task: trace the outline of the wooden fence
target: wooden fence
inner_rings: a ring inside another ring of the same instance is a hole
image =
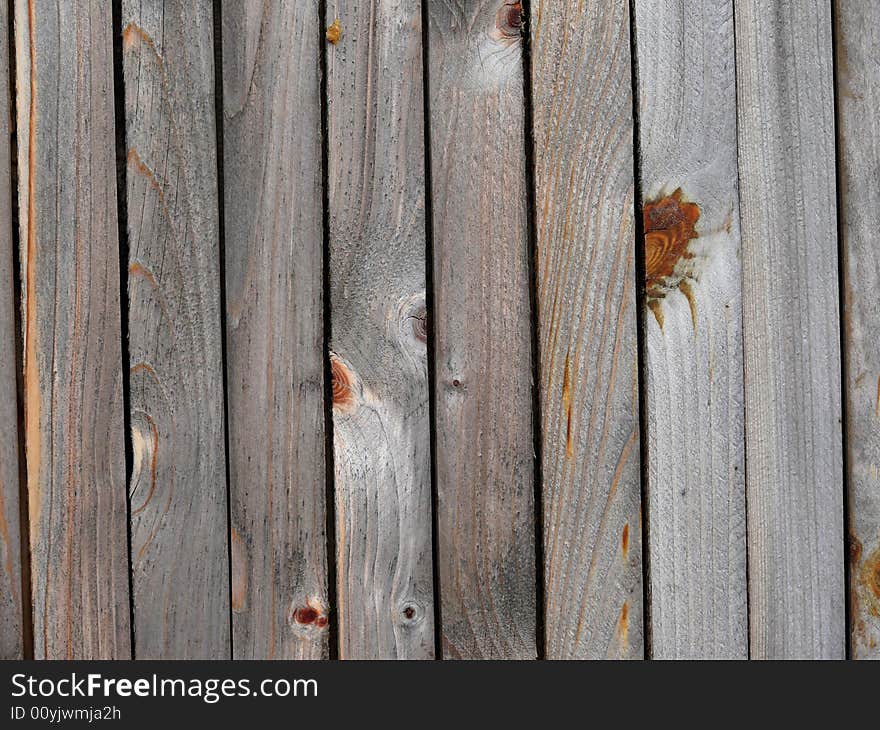
[[[11,0],[0,7],[0,153],[0,656],[48,658],[880,658],[880,247],[880,5],[866,0],[409,0]]]

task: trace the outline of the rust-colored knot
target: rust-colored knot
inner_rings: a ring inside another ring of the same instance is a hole
[[[331,370],[332,404],[334,409],[343,412],[348,412],[354,408],[356,402],[354,390],[354,377],[350,371],[336,356],[330,355]]]
[[[493,40],[502,43],[506,45],[510,45],[518,41],[521,37],[524,21],[523,11],[521,2],[505,2],[499,9],[496,14],[495,29],[492,34]]]
[[[328,622],[327,617],[310,605],[297,608],[294,613],[294,619],[297,624],[304,625],[313,625],[318,628],[322,628],[326,626]]]
[[[675,269],[680,260],[692,258],[692,254],[687,251],[689,243],[698,236],[695,226],[700,216],[699,207],[694,203],[682,202],[682,192],[679,188],[672,195],[646,204],[643,213],[645,237],[645,247],[646,291],[649,297],[662,298],[668,291],[677,286],[679,282],[675,280]]]

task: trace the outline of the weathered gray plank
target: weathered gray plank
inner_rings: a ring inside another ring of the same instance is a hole
[[[875,242],[880,224],[880,158],[878,114],[880,103],[880,5],[874,3],[836,2],[836,26],[838,129],[840,155],[841,215],[843,244],[844,302],[843,312],[846,373],[845,390],[847,420],[845,425],[848,473],[850,534],[849,539],[850,580],[850,645],[852,658],[880,658],[880,429],[880,355],[877,344],[880,327],[880,253]]]
[[[17,401],[17,370],[15,354],[15,289],[13,271],[13,246],[11,185],[12,181],[9,136],[10,109],[8,56],[8,6],[0,2],[0,660],[20,659],[23,655],[23,606],[21,566],[21,540],[19,510],[19,443]]]
[[[739,145],[743,254],[744,347],[751,656],[759,658],[842,658],[845,647],[843,564],[842,461],[832,59],[830,4],[825,0],[737,0],[735,6],[737,58]]]
[[[396,0],[341,0],[327,4],[326,26],[340,19],[341,38],[327,47],[328,148],[331,326],[339,630],[340,658],[428,658],[434,655],[434,613],[431,544],[431,498],[426,306],[425,182],[421,20],[419,3]]]
[[[627,3],[569,3],[562,0],[540,0],[532,4],[532,49],[537,245],[537,294],[540,341],[543,453],[546,653],[548,658],[640,658],[644,655],[641,574],[640,457],[634,227],[633,141],[629,11]]]
[[[458,0],[429,4],[429,43],[436,359],[436,450],[438,506],[438,537],[443,653],[445,658],[535,658],[536,646],[533,440],[531,402],[531,353],[521,11],[519,3]]]
[[[129,254],[129,344],[131,431],[134,458],[131,481],[131,537],[135,648],[138,658],[228,658],[230,629],[220,298],[217,176],[215,136],[212,2],[204,0],[182,4],[151,0],[123,0],[122,13],[125,96]]]
[[[323,267],[319,1],[309,0],[287,4],[224,2],[222,9],[223,37],[224,162],[227,364],[232,530],[232,584],[233,646],[236,659],[326,659],[328,647],[327,555],[325,537],[325,452],[322,285]]]
[[[736,142],[736,99],[732,0],[635,0],[643,216],[645,235],[645,376],[647,405],[647,481],[651,610],[651,651],[654,658],[748,658],[741,275]]]
[[[128,658],[130,654],[128,559],[120,331],[118,246],[114,133],[111,6],[101,0],[16,0],[15,6],[21,258],[27,479],[28,483],[35,656],[39,658]]]

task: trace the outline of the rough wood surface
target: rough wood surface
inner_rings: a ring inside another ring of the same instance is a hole
[[[635,0],[642,198],[645,236],[645,354],[648,526],[649,531],[651,650],[652,658],[748,658],[741,275],[736,142],[736,97],[732,0]]]
[[[330,238],[331,354],[336,504],[338,636],[340,658],[426,658],[434,656],[434,606],[432,573],[430,443],[427,353],[425,182],[421,16],[418,4],[401,0],[337,0],[327,4],[326,26],[338,18],[342,36],[327,48],[329,234]]]
[[[454,0],[428,3],[435,308],[436,366],[436,449],[438,508],[438,557],[444,658],[530,659],[536,656],[536,619],[531,346],[521,10],[518,3]]]
[[[223,3],[223,62],[227,365],[232,527],[232,598],[234,655],[243,659],[318,659],[327,657],[329,612],[325,526],[325,449],[322,285],[323,267],[319,1],[291,3]]]
[[[9,87],[8,6],[0,2],[0,660],[20,659],[23,655],[23,617],[19,504],[20,481],[19,474],[19,443],[17,397],[17,374],[15,336],[15,300],[12,201],[11,194],[12,176],[9,137],[10,104]]]
[[[531,8],[537,248],[537,290],[541,371],[544,516],[546,653],[548,658],[641,658],[644,654],[642,606],[639,413],[634,226],[633,135],[628,3],[571,3],[560,0],[538,0]]]
[[[739,0],[735,3],[737,58],[740,184],[742,217],[745,387],[751,656],[758,658],[843,658],[845,648],[842,461],[834,122],[830,4],[824,0]]]
[[[26,438],[35,658],[68,659],[129,658],[131,653],[120,321],[114,125],[111,5],[103,0],[15,0],[15,32],[17,81],[19,199]]]
[[[838,127],[840,158],[842,254],[844,310],[846,437],[849,496],[850,624],[851,657],[858,659],[880,659],[880,428],[880,354],[876,345],[880,328],[880,255],[876,239],[880,221],[880,188],[876,185],[880,172],[880,126],[877,121],[880,99],[880,4],[838,1],[836,27]]]
[[[123,0],[122,13],[127,158],[129,342],[133,460],[131,482],[131,539],[135,650],[138,658],[230,658],[229,595],[219,263],[218,206],[215,134],[212,2],[205,0],[183,4],[151,0]]]

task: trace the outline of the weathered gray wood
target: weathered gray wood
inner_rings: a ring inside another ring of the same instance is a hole
[[[111,5],[103,0],[16,0],[15,5],[21,261],[27,479],[28,483],[35,657],[58,659],[130,658],[127,530],[120,327],[113,90]]]
[[[328,148],[331,326],[339,632],[340,658],[428,658],[434,655],[434,612],[431,542],[431,497],[426,305],[425,181],[421,20],[420,4],[401,0],[340,0],[327,4],[326,26],[339,17],[342,37],[327,46]]]
[[[323,262],[319,1],[290,3],[222,3],[223,42],[224,158],[227,366],[232,531],[232,584],[233,646],[236,659],[319,659],[328,656],[328,610],[325,522],[324,377],[322,292]]]
[[[10,109],[8,56],[8,6],[0,2],[0,660],[20,659],[23,655],[23,611],[20,520],[19,515],[19,442],[17,400],[17,375],[15,337],[15,289],[13,271],[13,245],[11,189],[12,181],[9,136]]]
[[[880,229],[880,157],[878,119],[880,104],[880,6],[876,3],[838,2],[836,27],[838,131],[840,155],[841,215],[843,243],[844,299],[843,315],[846,374],[845,387],[847,421],[845,425],[849,492],[850,628],[851,657],[858,659],[880,659],[880,428],[880,355],[877,344],[880,333],[880,251],[877,246],[877,234]]]
[[[830,4],[825,0],[738,0],[735,4],[737,59],[740,185],[742,214],[745,389],[751,656],[759,658],[841,658],[845,649],[843,564],[842,461],[832,59]]]
[[[650,571],[651,654],[655,658],[748,658],[741,275],[736,140],[736,99],[732,0],[635,0],[643,216],[645,235],[645,376],[647,405],[647,482]]]
[[[640,492],[640,449],[634,229],[633,132],[628,3],[572,3],[561,0],[537,0],[531,8],[537,248],[537,292],[540,344],[543,452],[546,656],[555,659],[594,658],[641,658],[644,654],[642,603]]]
[[[438,506],[438,536],[443,658],[534,658],[536,654],[536,613],[531,356],[521,9],[519,5],[480,0],[428,3],[435,317],[436,355],[436,450]]]
[[[131,538],[135,649],[138,658],[229,658],[229,584],[220,298],[217,176],[215,135],[212,6],[210,0],[182,3],[159,0],[123,0],[122,12],[127,158],[127,185],[129,252],[129,344],[131,431],[134,460],[131,479]]]

